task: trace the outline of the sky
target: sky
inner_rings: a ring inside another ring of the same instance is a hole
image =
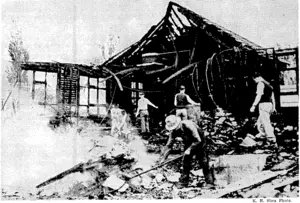
[[[2,60],[9,60],[7,49],[11,34],[17,29],[21,30],[24,46],[29,51],[30,61],[55,61],[64,62],[87,63],[102,55],[99,45],[104,45],[109,42],[109,36],[113,36],[117,52],[129,46],[139,40],[150,28],[161,20],[165,14],[169,0],[47,0],[11,0],[9,1],[2,1],[1,6],[2,43],[1,44]],[[264,47],[294,47],[298,45],[298,0],[292,0],[174,0],[173,1],[226,28]]]

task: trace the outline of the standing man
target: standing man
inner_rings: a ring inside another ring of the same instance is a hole
[[[214,183],[214,178],[212,170],[209,169],[209,159],[206,147],[206,141],[203,133],[197,124],[190,120],[181,120],[179,116],[171,115],[165,119],[166,124],[165,128],[171,132],[168,141],[159,160],[163,163],[169,155],[176,137],[180,137],[183,139],[184,147],[185,153],[184,151],[184,156],[182,161],[183,165],[183,170],[181,175],[179,184],[176,186],[179,188],[187,187],[189,182],[189,176],[192,166],[191,164],[193,156],[196,155],[196,158],[203,170],[203,172],[207,186],[208,187],[213,187]]]
[[[150,105],[155,108],[159,108],[158,107],[148,100],[145,96],[143,92],[141,92],[140,95],[140,99],[138,101],[138,106],[136,114],[136,118],[140,113],[141,123],[141,127],[142,133],[146,133],[150,132],[149,127],[149,118],[148,105]]]
[[[197,103],[192,100],[189,96],[190,95],[185,94],[185,86],[181,85],[180,87],[180,91],[179,93],[175,95],[174,104],[176,108],[176,116],[178,116],[183,120],[187,120],[187,105],[191,104],[194,105],[200,105],[200,103]]]
[[[271,146],[272,147],[277,148],[276,138],[274,134],[274,130],[272,126],[270,118],[270,114],[276,111],[275,101],[273,89],[269,82],[266,81],[260,74],[256,72],[253,77],[254,80],[257,84],[256,96],[251,108],[250,107],[250,112],[254,112],[257,105],[259,112],[259,116],[257,121],[257,125],[259,133],[259,135],[266,135],[268,141]]]

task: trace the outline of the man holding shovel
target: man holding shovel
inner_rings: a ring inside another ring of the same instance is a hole
[[[190,120],[181,120],[179,116],[171,115],[166,118],[166,126],[165,126],[167,130],[171,131],[169,138],[161,157],[159,161],[160,163],[165,161],[169,155],[173,144],[176,137],[180,137],[183,139],[185,150],[182,162],[183,164],[183,170],[181,175],[179,184],[176,186],[179,188],[187,187],[189,182],[189,176],[191,169],[191,164],[193,156],[196,155],[196,158],[199,162],[203,170],[204,177],[208,187],[213,187],[214,183],[214,178],[212,172],[209,167],[209,159],[206,148],[206,143],[205,138],[199,127],[195,123]]]

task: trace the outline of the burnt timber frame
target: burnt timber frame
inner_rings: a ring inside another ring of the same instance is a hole
[[[280,92],[278,75],[279,71],[277,67],[281,67],[281,62],[277,58],[274,48],[264,48],[229,30],[173,2],[170,2],[167,9],[165,16],[144,35],[140,40],[109,59],[98,67],[109,67],[115,74],[123,72],[130,71],[129,75],[123,74],[118,75],[124,84],[129,81],[143,82],[146,95],[153,103],[160,104],[160,108],[167,114],[172,110],[174,96],[177,92],[178,86],[182,84],[186,85],[186,90],[193,100],[201,102],[203,109],[212,110],[216,108],[212,101],[215,100],[220,107],[240,115],[248,115],[249,109],[255,97],[255,84],[250,75],[255,71],[260,71],[266,79],[271,81],[275,88],[277,102],[280,102]],[[136,67],[145,63],[143,53],[155,53],[156,57],[155,62],[162,63],[162,66],[155,66],[142,67],[134,70],[129,68]],[[188,55],[183,55],[179,53],[184,50],[189,50]],[[133,109],[137,107],[124,104],[129,109]],[[175,53],[167,56],[162,55],[167,52]],[[162,91],[162,95],[158,95],[158,91]],[[193,63],[196,63],[191,67],[187,67]],[[209,58],[211,62],[208,66]],[[117,91],[117,95],[121,93]]]
[[[278,58],[273,48],[264,48],[225,28],[173,2],[170,2],[165,15],[156,25],[152,26],[146,34],[138,41],[101,64],[93,68],[79,69],[80,75],[92,76],[98,78],[104,78],[110,83],[107,87],[107,100],[113,103],[118,103],[130,113],[137,107],[131,104],[131,91],[140,91],[130,89],[130,82],[142,82],[146,96],[163,110],[163,114],[171,113],[173,106],[173,100],[179,86],[184,83],[188,93],[194,101],[201,102],[203,109],[212,110],[216,108],[214,102],[225,109],[241,115],[246,115],[255,96],[255,85],[251,78],[251,72],[260,71],[275,87],[277,102],[280,102],[279,74],[282,63]],[[125,89],[121,91],[111,75],[104,74],[104,69],[108,69],[118,77]],[[150,63],[142,56],[147,53],[156,53],[156,59]],[[299,80],[297,75],[297,85]]]
[[[93,66],[78,64],[51,62],[28,62],[21,65],[22,69],[28,71],[33,71],[32,99],[35,99],[35,88],[36,84],[45,84],[45,91],[44,102],[40,102],[40,104],[45,105],[58,105],[58,110],[62,110],[65,112],[70,113],[75,106],[74,116],[79,116],[79,107],[83,106],[87,108],[87,112],[89,115],[89,106],[97,106],[97,116],[99,116],[99,107],[103,106],[107,108],[107,104],[99,104],[99,91],[101,90],[106,90],[106,89],[98,87],[99,83],[99,78],[104,78],[108,75],[98,70],[92,70]],[[56,99],[57,103],[53,104],[47,104],[47,73],[57,73]],[[88,95],[88,104],[84,105],[79,103],[80,93],[80,86],[79,82],[80,76],[88,77],[88,83],[87,87]],[[90,89],[97,89],[97,104],[90,104]],[[45,81],[36,81],[35,74],[37,71],[45,73]],[[91,78],[97,79],[97,85],[95,86],[88,84]],[[108,91],[105,92],[108,94]],[[105,97],[109,98],[108,96]]]

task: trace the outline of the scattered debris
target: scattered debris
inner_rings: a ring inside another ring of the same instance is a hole
[[[191,173],[195,176],[204,176],[203,173],[202,169],[198,169],[200,170],[192,170]]]
[[[111,176],[107,178],[103,184],[104,187],[108,187],[114,190],[122,189],[120,188],[125,185],[125,181],[123,180],[122,180],[115,175],[111,175]]]
[[[155,178],[157,182],[157,183],[161,183],[165,178],[162,174],[157,174],[155,177]]]
[[[252,147],[256,145],[256,144],[255,140],[254,140],[252,135],[248,134],[247,135],[244,139],[240,145],[240,146],[247,147]]]
[[[177,172],[178,173],[174,173],[169,171],[164,175],[166,175],[166,179],[169,181],[175,183],[173,182],[178,182],[181,175],[181,174]]]
[[[209,150],[213,156],[209,165],[214,169],[217,184],[216,189],[201,187],[204,183],[203,171],[199,165],[193,161],[193,170],[191,170],[191,179],[188,188],[178,189],[173,185],[179,182],[181,174],[181,161],[172,161],[182,157],[173,155],[183,152],[183,140],[177,138],[171,156],[176,157],[162,167],[158,165],[151,168],[150,162],[142,162],[137,159],[146,159],[140,156],[140,146],[145,146],[145,156],[160,152],[168,138],[168,132],[160,132],[144,138],[148,140],[133,138],[128,144],[120,139],[109,136],[109,132],[102,129],[86,126],[79,129],[80,136],[86,136],[90,131],[101,136],[91,139],[91,146],[84,161],[48,180],[40,184],[37,192],[27,196],[20,193],[8,193],[2,189],[2,198],[7,199],[107,199],[111,200],[120,199],[177,199],[208,198],[225,198],[286,197],[298,197],[299,188],[298,173],[295,166],[298,162],[298,148],[283,148],[277,153],[269,154],[268,147],[264,145],[264,137],[252,136],[256,133],[251,130],[252,120],[237,121],[230,114],[220,110],[214,114],[203,112],[201,126],[208,139],[209,145]],[[285,128],[284,133],[290,133],[288,137],[280,137],[279,142],[293,144],[299,141],[292,136],[297,128]],[[284,126],[277,125],[277,129],[282,130]],[[124,178],[123,174],[127,174],[130,180]],[[289,174],[293,167],[293,175]],[[136,141],[142,145],[136,145]],[[136,132],[135,136],[139,136]]]
[[[292,160],[284,159],[283,161],[271,168],[271,171],[276,171],[285,170],[293,166],[297,165],[297,162],[296,162]]]

